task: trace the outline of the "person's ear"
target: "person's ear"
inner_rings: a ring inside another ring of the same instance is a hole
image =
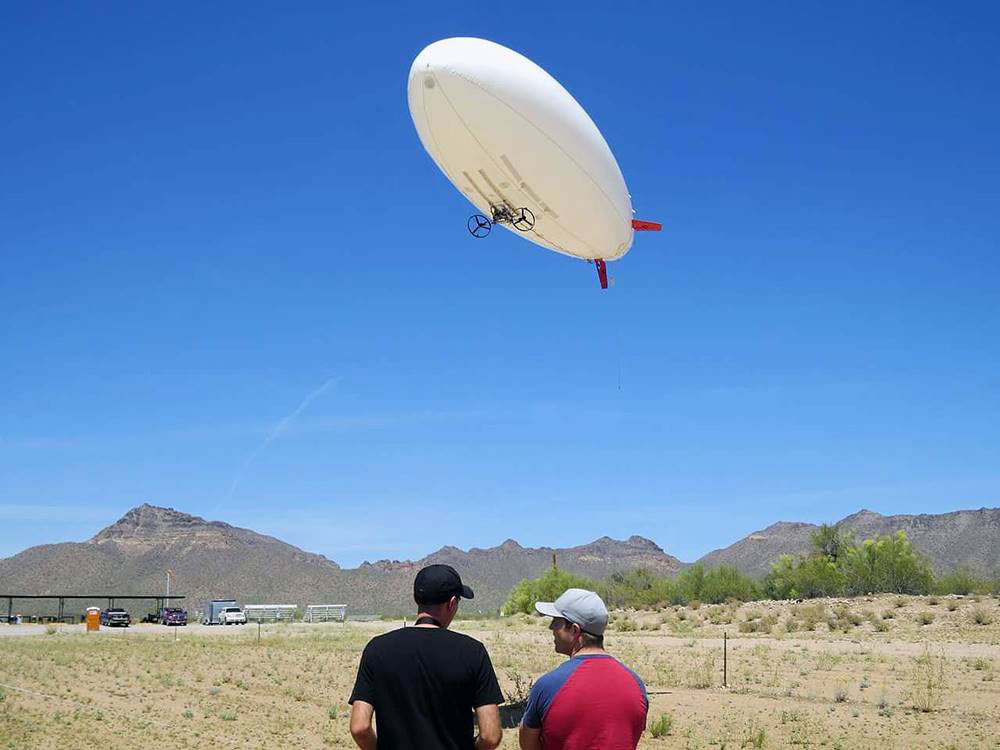
[[[449,606],[451,610],[456,612],[459,606],[460,598],[457,596],[453,596],[449,602]]]

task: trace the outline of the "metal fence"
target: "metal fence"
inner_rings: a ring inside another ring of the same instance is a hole
[[[311,623],[317,622],[336,621],[344,622],[346,619],[346,611],[347,605],[341,604],[313,604],[307,605],[304,620]]]
[[[248,621],[265,622],[290,621],[293,620],[298,609],[297,605],[261,604],[256,605],[245,605],[244,610]]]

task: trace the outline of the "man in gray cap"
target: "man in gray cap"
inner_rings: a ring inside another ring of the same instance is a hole
[[[539,602],[534,606],[539,613],[553,618],[550,625],[556,652],[571,657],[554,670],[542,676],[532,687],[519,734],[520,747],[524,750],[583,750],[599,747],[603,750],[635,750],[645,726],[649,702],[645,687],[638,675],[604,650],[603,635],[608,622],[608,612],[601,598],[594,592],[571,587],[554,602]]]

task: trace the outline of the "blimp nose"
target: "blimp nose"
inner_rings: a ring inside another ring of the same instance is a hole
[[[410,84],[416,82],[431,88],[435,85],[433,81],[434,77],[446,77],[454,75],[457,68],[468,67],[470,59],[475,60],[483,57],[483,45],[493,44],[478,39],[458,37],[436,41],[424,48],[412,62],[409,79]]]
[[[409,83],[426,83],[429,79],[432,83],[428,88],[433,88],[433,75],[442,68],[442,57],[441,42],[435,42],[422,50],[412,62],[409,78]]]

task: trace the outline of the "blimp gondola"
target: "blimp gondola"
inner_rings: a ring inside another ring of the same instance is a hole
[[[476,238],[486,237],[497,224],[547,249],[594,263],[602,289],[608,286],[606,262],[622,258],[632,246],[635,231],[659,231],[661,224],[634,219],[630,195],[620,168],[604,137],[584,109],[557,80],[525,56],[491,41],[475,38],[449,38],[432,43],[419,53],[411,66],[407,88],[409,109],[423,147],[452,184],[471,201],[480,212],[468,218],[467,231]]]

